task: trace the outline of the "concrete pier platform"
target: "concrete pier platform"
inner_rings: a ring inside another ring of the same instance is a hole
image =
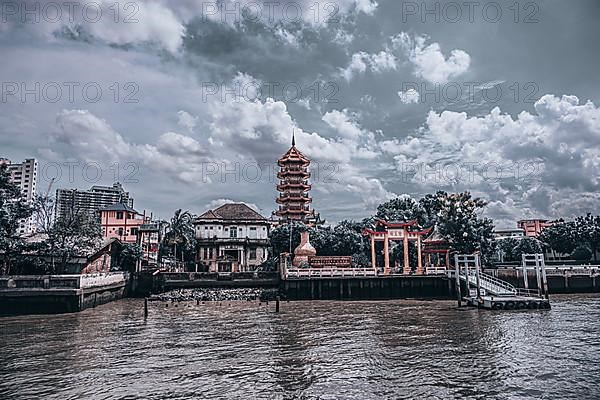
[[[492,310],[514,310],[537,309],[550,309],[551,307],[549,300],[541,297],[521,296],[516,295],[514,296],[496,296],[486,295],[479,298],[475,297],[469,297],[465,298],[466,303],[470,306]]]

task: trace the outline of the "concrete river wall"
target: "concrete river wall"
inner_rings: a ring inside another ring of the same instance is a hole
[[[282,280],[280,284],[280,290],[284,298],[291,300],[367,300],[390,299],[417,298],[442,299],[455,299],[454,282],[446,277],[442,276],[380,276],[376,277],[322,278],[316,279],[303,278]]]
[[[128,278],[128,274],[124,272],[116,272],[104,274],[69,275],[0,276],[0,315],[66,313],[79,311],[125,297]]]

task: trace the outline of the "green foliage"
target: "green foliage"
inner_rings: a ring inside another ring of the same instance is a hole
[[[579,261],[589,261],[592,257],[592,253],[588,247],[584,246],[577,246],[570,255],[572,259]]]
[[[20,221],[31,216],[32,210],[23,197],[19,188],[11,182],[10,174],[6,165],[2,164],[0,167],[0,251],[3,255],[3,261],[0,273],[10,274],[12,262],[16,256],[24,251],[27,247],[25,240],[19,236],[19,231]]]
[[[400,196],[379,205],[377,208],[376,218],[388,221],[404,221],[417,220],[419,224],[424,225],[429,222],[426,217],[427,213],[421,204],[409,196]]]
[[[56,219],[47,232],[47,238],[41,245],[41,250],[52,257],[53,261],[50,269],[52,273],[57,273],[65,268],[70,258],[81,255],[88,255],[97,250],[102,241],[102,235],[100,225],[97,217],[86,211],[75,209],[71,209],[68,213]]]
[[[135,268],[138,261],[142,259],[143,255],[143,250],[138,244],[122,243],[119,248],[116,254],[116,259],[117,263],[113,264],[112,269],[124,271],[135,271]]]
[[[178,261],[194,262],[195,258],[197,243],[193,226],[193,215],[188,211],[182,211],[182,208],[175,211],[174,215],[171,219],[168,230],[163,240],[163,244],[166,250],[169,249],[169,255]]]
[[[569,254],[574,251],[578,244],[577,229],[575,222],[572,221],[568,222],[559,222],[545,228],[541,233],[539,237],[540,241],[554,250],[560,253],[564,253]]]
[[[458,252],[468,254],[479,250],[485,263],[493,256],[496,246],[493,233],[493,220],[486,218],[479,218],[478,213],[482,211],[486,204],[482,199],[472,197],[469,192],[457,193],[450,193],[439,191],[434,194],[428,194],[418,201],[406,196],[402,196],[384,203],[378,207],[376,216],[389,221],[394,220],[406,221],[416,219],[420,226],[425,227],[438,226],[438,230],[449,242],[452,249]]]
[[[504,255],[504,261],[522,261],[522,254],[538,254],[543,252],[543,247],[541,242],[535,238],[529,237],[525,237],[521,238],[506,238],[498,241],[498,248]]]
[[[352,221],[345,220],[333,227],[310,227],[301,223],[295,222],[278,226],[271,231],[270,239],[273,250],[273,255],[278,256],[281,252],[290,252],[290,230],[292,235],[291,250],[293,251],[300,243],[300,233],[306,231],[310,232],[310,242],[317,251],[319,255],[327,256],[346,255],[351,255],[365,253],[365,246],[364,239],[362,235],[362,224]]]

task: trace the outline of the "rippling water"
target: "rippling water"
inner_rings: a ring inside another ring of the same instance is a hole
[[[557,297],[553,298],[553,309],[548,311],[495,312],[455,307],[454,302],[412,301],[368,302],[299,302],[283,303],[279,314],[274,313],[274,304],[260,306],[256,303],[207,304],[183,303],[176,307],[151,302],[149,319],[143,320],[143,300],[128,299],[91,309],[78,314],[0,318],[0,399],[255,399],[391,399],[406,398],[429,399],[467,398],[496,399],[600,399],[600,297],[584,296]]]

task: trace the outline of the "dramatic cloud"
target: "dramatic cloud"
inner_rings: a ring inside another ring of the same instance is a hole
[[[365,52],[360,52],[353,54],[349,65],[341,71],[342,76],[348,81],[352,79],[355,75],[364,73],[368,70],[377,73],[390,70],[395,70],[397,66],[397,61],[394,55],[386,51],[380,51],[379,53],[369,54]]]
[[[154,171],[167,172],[177,179],[187,182],[201,181],[204,177],[203,172],[204,164],[213,161],[207,154],[206,149],[196,140],[188,136],[172,132],[168,132],[161,135],[155,144],[137,144],[128,142],[105,121],[86,110],[62,110],[57,117],[57,125],[59,129],[54,136],[55,140],[67,147],[69,157],[74,157],[87,162],[94,162],[106,167],[113,163],[125,164],[130,163],[143,166]]]
[[[459,49],[453,49],[448,57],[444,56],[441,50],[441,46],[436,42],[426,45],[428,38],[427,36],[418,36],[411,38],[409,34],[403,32],[391,40],[395,46],[404,49],[415,68],[415,75],[432,83],[445,84],[451,79],[461,75],[469,69],[471,59],[468,53]]]
[[[470,117],[465,113],[446,111],[439,113],[430,110],[425,126],[415,135],[402,140],[385,141],[381,147],[396,159],[399,171],[405,174],[410,171],[413,181],[426,186],[461,184],[475,190],[493,190],[497,193],[528,204],[539,212],[553,215],[557,209],[566,214],[570,205],[575,210],[582,198],[572,199],[553,211],[549,205],[550,197],[557,201],[565,194],[576,191],[589,196],[600,189],[600,151],[600,109],[590,102],[580,105],[577,97],[544,95],[534,105],[536,113],[522,112],[515,119],[496,108],[483,117]],[[421,168],[425,168],[429,173],[423,174]],[[500,208],[497,200],[493,207]],[[545,187],[545,194],[539,191]]]

